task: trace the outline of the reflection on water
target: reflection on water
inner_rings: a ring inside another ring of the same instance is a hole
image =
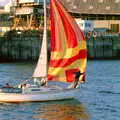
[[[51,103],[52,104],[45,104],[41,109],[40,107],[37,111],[37,114],[32,117],[38,119],[43,120],[90,120],[90,116],[87,112],[85,108],[82,104],[75,100],[70,100],[68,101]]]
[[[72,100],[59,101],[43,102],[32,102],[16,104],[6,103],[0,103],[0,120],[92,120],[89,118],[91,118],[89,114],[88,113],[87,109],[85,108],[83,104],[78,101],[74,99]]]

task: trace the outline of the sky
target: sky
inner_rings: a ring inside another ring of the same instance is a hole
[[[3,6],[7,4],[10,0],[0,0],[0,6]]]

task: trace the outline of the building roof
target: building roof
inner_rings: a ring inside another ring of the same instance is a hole
[[[111,14],[120,15],[120,0],[59,0],[64,4],[62,5],[66,6],[69,12],[77,13],[86,14]]]

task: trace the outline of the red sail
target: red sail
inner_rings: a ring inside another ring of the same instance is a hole
[[[86,57],[87,59],[86,50],[86,43],[85,38],[83,32],[82,32],[72,16],[69,14],[60,1],[56,0],[51,0],[50,5],[50,11],[51,29],[51,55],[49,69],[48,74],[48,78],[51,80],[56,80],[66,82],[72,82],[74,79],[74,72],[80,71],[81,72],[85,72],[86,70]],[[83,74],[80,79],[81,80],[83,80],[84,76]]]

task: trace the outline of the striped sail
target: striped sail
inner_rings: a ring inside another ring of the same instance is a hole
[[[69,14],[60,1],[56,0],[51,0],[50,4],[50,8],[51,32],[51,55],[48,73],[48,79],[51,80],[56,80],[64,82],[73,82],[75,75],[74,73],[78,71],[83,72],[87,71],[86,70],[86,56],[87,58],[86,51],[86,43],[85,38],[83,33],[80,29],[72,16]],[[83,80],[84,76],[83,74],[80,79],[81,80]]]

